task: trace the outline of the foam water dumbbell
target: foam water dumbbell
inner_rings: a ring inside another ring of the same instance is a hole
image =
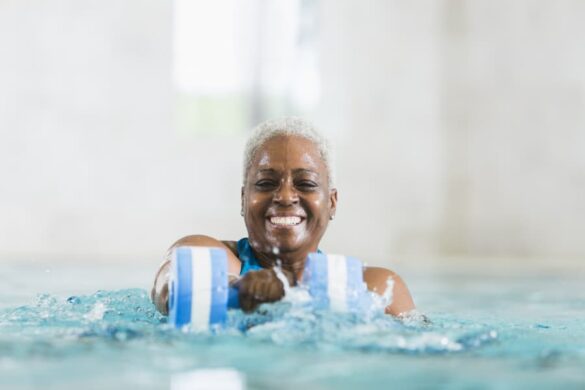
[[[361,261],[353,257],[319,253],[310,253],[306,262],[303,274],[302,285],[307,287],[316,307],[322,309],[329,309],[340,312],[351,311],[358,309],[362,303],[366,289],[363,279],[363,266]]]
[[[225,324],[228,308],[239,308],[238,290],[229,286],[227,268],[227,254],[223,249],[215,248],[182,246],[174,249],[172,253],[169,286],[169,322],[178,328],[188,324],[195,330],[206,330],[211,326]],[[359,307],[365,291],[362,262],[352,257],[313,253],[308,256],[303,273],[302,285],[307,287],[316,307],[338,311],[350,311]]]
[[[200,330],[208,329],[210,326],[223,324],[226,320],[228,307],[239,307],[237,289],[229,287],[227,269],[227,254],[223,249],[217,248],[182,246],[174,249],[172,253],[169,286],[169,320],[174,326],[179,327],[190,324],[193,329]]]

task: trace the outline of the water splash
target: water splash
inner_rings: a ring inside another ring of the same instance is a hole
[[[485,345],[497,339],[499,334],[489,326],[479,325],[470,329],[446,326],[442,323],[432,324],[425,315],[415,310],[397,318],[384,314],[384,309],[391,301],[393,281],[389,279],[387,292],[382,296],[370,292],[366,292],[365,306],[348,313],[341,313],[319,309],[314,306],[307,289],[303,287],[289,287],[285,296],[280,302],[261,305],[257,311],[251,314],[245,314],[239,311],[229,312],[228,329],[239,328],[246,337],[259,341],[291,346],[303,345],[323,349],[343,349],[384,352],[437,353],[460,352]]]
[[[284,294],[285,297],[290,294],[291,287],[287,278],[284,274],[282,270],[282,263],[280,259],[277,259],[276,264],[273,268],[277,277],[282,284],[283,284]]]
[[[199,336],[218,340],[227,337],[236,337],[258,342],[289,346],[302,346],[320,349],[335,349],[385,352],[428,353],[442,353],[459,352],[479,347],[498,339],[498,331],[486,326],[462,326],[449,322],[429,323],[421,313],[413,312],[398,319],[384,314],[383,308],[391,301],[391,280],[384,296],[368,292],[368,305],[350,313],[339,313],[315,308],[307,289],[302,287],[290,287],[284,275],[277,269],[277,273],[285,286],[285,296],[280,302],[262,305],[253,314],[246,314],[239,310],[229,310],[227,324]],[[47,294],[39,295],[33,304],[0,311],[0,331],[3,339],[14,337],[31,342],[47,342],[60,337],[71,341],[92,339],[122,342],[143,338],[162,340],[169,337],[191,337],[190,334],[175,330],[166,324],[166,319],[156,311],[144,290],[132,289],[115,291],[99,291],[89,296],[72,296],[64,300]]]
[[[78,339],[96,336],[117,339],[127,339],[151,332],[160,324],[166,322],[163,316],[158,313],[148,298],[146,291],[137,289],[114,291],[98,291],[94,294],[86,296],[71,296],[64,300],[48,294],[40,294],[32,304],[0,311],[0,333],[5,337],[11,335],[17,338],[24,338],[32,340],[49,340],[56,337],[63,337],[67,339]]]

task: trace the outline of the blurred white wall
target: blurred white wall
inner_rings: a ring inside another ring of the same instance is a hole
[[[373,258],[382,258],[386,252],[395,255],[455,255],[536,257],[554,259],[583,257],[585,250],[585,49],[583,44],[585,3],[576,1],[535,2],[531,1],[354,1],[322,1],[323,124],[344,136],[339,143],[341,200],[340,224],[333,231],[346,252],[371,253]]]
[[[322,1],[322,28],[321,44],[323,84],[322,123],[337,142],[338,163],[339,213],[332,230],[333,236],[344,253],[362,254],[366,258],[380,259],[405,254],[433,254],[440,249],[438,239],[444,192],[442,186],[444,171],[440,118],[440,33],[439,3],[432,1],[405,2],[385,1],[358,3],[350,1]]]
[[[323,245],[326,250],[354,254],[379,263],[406,255],[433,258],[450,255],[566,258],[585,256],[585,125],[585,46],[582,41],[585,3],[578,1],[376,1],[320,0],[318,10],[318,58],[320,73],[320,102],[309,116],[336,144],[340,210]],[[246,233],[238,211],[242,152],[246,134],[205,136],[179,131],[173,119],[175,99],[172,71],[172,3],[160,1],[38,1],[0,1],[0,261],[29,257],[73,259],[85,257],[158,260],[172,240],[189,233],[204,233],[234,240]]]
[[[445,203],[442,236],[446,250],[477,253],[504,254],[510,253],[527,256],[583,256],[585,252],[585,143],[585,46],[582,38],[584,33],[582,21],[585,16],[585,3],[578,1],[535,2],[529,1],[483,1],[460,4],[448,2],[444,10],[441,104],[443,137],[446,141],[446,196],[452,201]]]
[[[243,233],[239,225],[239,152],[244,139],[197,139],[173,130],[172,118],[173,94],[171,79],[172,47],[171,25],[172,3],[161,1],[70,1],[0,2],[0,132],[0,255],[5,259],[28,256],[73,259],[84,257],[125,257],[155,256],[157,260],[178,236],[196,231],[233,236]]]

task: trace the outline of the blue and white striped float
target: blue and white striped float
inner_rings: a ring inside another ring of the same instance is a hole
[[[359,308],[364,293],[366,289],[363,279],[363,267],[361,261],[355,258],[346,256],[318,253],[311,253],[306,261],[303,275],[302,284],[308,287],[310,294],[313,298],[315,306],[322,309],[328,308],[334,311],[352,311]]]
[[[175,248],[172,253],[169,292],[169,322],[178,327],[189,324],[193,330],[205,330],[214,325],[224,324],[227,316],[228,300],[229,293],[227,269],[227,253],[221,248],[194,247],[184,246]]]
[[[169,287],[169,322],[179,328],[188,324],[193,331],[207,330],[214,325],[222,325],[226,321],[228,308],[239,308],[238,291],[228,284],[227,254],[224,249],[217,248],[182,246],[174,249],[172,253]],[[308,256],[304,270],[302,284],[307,286],[316,308],[327,309],[344,312],[359,309],[366,289],[363,279],[363,265],[357,258],[329,254],[313,253]]]

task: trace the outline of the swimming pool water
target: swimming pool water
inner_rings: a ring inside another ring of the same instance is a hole
[[[192,334],[171,329],[150,303],[146,290],[153,273],[151,269],[140,269],[133,265],[41,265],[34,263],[10,263],[0,270],[0,388],[13,389],[125,389],[131,386],[147,389],[169,389],[173,376],[194,370],[208,368],[232,368],[243,374],[249,389],[297,388],[338,389],[393,387],[400,388],[585,388],[585,285],[582,270],[520,273],[504,276],[478,270],[446,270],[430,275],[420,271],[406,276],[418,306],[433,322],[427,325],[417,317],[403,323],[383,315],[344,315],[310,310],[296,299],[265,306],[257,314],[245,315],[238,311],[230,311],[228,327],[209,333]]]

